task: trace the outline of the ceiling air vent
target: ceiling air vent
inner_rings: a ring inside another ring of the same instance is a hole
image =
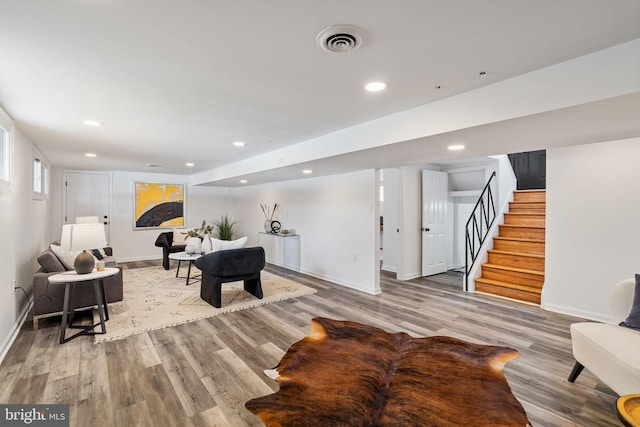
[[[316,39],[319,46],[325,50],[334,53],[344,53],[352,51],[360,47],[365,42],[365,35],[363,30],[358,27],[350,25],[335,25],[326,28],[319,33]]]

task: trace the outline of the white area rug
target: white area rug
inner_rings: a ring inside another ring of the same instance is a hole
[[[315,290],[289,279],[263,271],[261,276],[263,293],[263,299],[258,299],[243,289],[243,281],[222,284],[222,307],[217,309],[200,298],[200,281],[186,287],[184,278],[175,278],[175,269],[167,271],[158,266],[123,271],[124,277],[124,297],[122,302],[109,304],[110,320],[106,322],[107,335],[95,335],[95,343],[125,338],[129,336],[214,316],[287,299],[317,293]],[[196,274],[201,272],[194,267],[191,272]]]

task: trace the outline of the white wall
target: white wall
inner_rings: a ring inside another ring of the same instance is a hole
[[[31,295],[33,273],[37,268],[37,257],[42,248],[46,246],[46,230],[48,226],[48,201],[32,200],[32,174],[33,144],[16,126],[11,146],[11,184],[9,189],[0,193],[0,232],[3,242],[0,246],[0,259],[2,263],[0,270],[0,361],[16,335],[21,320],[26,317],[28,306],[27,299],[22,291],[14,292],[14,281],[16,286],[24,288],[27,293]],[[0,116],[4,114],[0,109]]]
[[[120,262],[160,258],[163,250],[153,245],[161,229],[134,230],[133,198],[134,181],[186,184],[185,191],[186,228],[193,228],[199,226],[204,219],[210,224],[228,211],[228,190],[224,188],[189,185],[189,176],[167,174],[128,172],[111,172],[112,188],[110,235],[110,244],[114,249],[114,255]],[[48,236],[48,241],[59,239],[62,225],[64,208],[63,203],[63,171],[57,168],[53,172],[52,210],[51,232]]]
[[[232,212],[238,223],[238,232],[249,237],[249,245],[256,245],[258,232],[263,231],[264,217],[260,208],[261,203],[272,205],[279,202],[280,207],[274,219],[280,221],[285,229],[295,229],[300,236],[300,272],[372,294],[379,294],[379,269],[376,265],[379,229],[378,202],[379,189],[374,169],[359,172],[230,189]]]
[[[545,283],[542,296],[542,308],[597,320],[612,321],[608,307],[608,293],[614,283],[640,272],[640,138],[547,150],[547,210]]]

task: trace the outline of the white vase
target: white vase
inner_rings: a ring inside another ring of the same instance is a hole
[[[187,238],[186,243],[185,252],[189,254],[200,253],[202,252],[201,245],[202,243],[200,238],[198,237],[191,237]]]
[[[272,220],[267,219],[266,221],[265,219],[264,226],[265,232],[270,233],[272,233]]]
[[[209,234],[205,234],[202,243],[201,248],[202,252],[207,253],[211,252],[212,250],[212,245],[211,238]]]

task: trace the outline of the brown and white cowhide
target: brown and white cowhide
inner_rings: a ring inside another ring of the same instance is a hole
[[[245,406],[264,421],[267,426],[448,426],[527,426],[529,422],[522,406],[513,395],[503,374],[504,364],[520,355],[517,351],[506,347],[479,345],[448,337],[413,338],[405,333],[389,333],[374,327],[353,322],[316,318],[311,322],[311,333],[303,339],[291,346],[275,370],[280,388],[276,393],[248,401]]]

